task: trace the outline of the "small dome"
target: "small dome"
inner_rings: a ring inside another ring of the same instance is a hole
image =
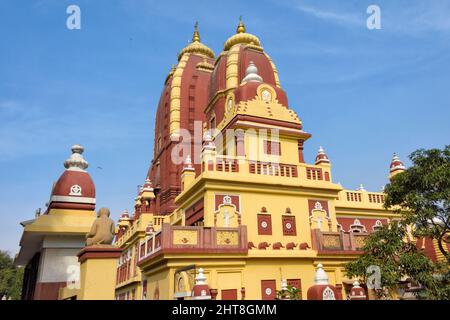
[[[364,289],[364,288],[361,287],[359,281],[357,280],[355,280],[353,284],[353,286],[350,292],[350,297],[349,295],[350,300],[366,300],[366,293]]]
[[[390,168],[390,173],[392,173],[395,171],[402,171],[406,170],[406,169],[403,163],[400,159],[396,153],[394,153],[391,161]]]
[[[206,277],[204,274],[204,270],[203,268],[199,268],[198,273],[196,276],[195,280],[195,284],[192,290],[192,292],[191,299],[196,300],[209,300],[211,299],[211,295],[210,288],[206,281]]]
[[[342,298],[339,292],[335,286],[329,284],[329,277],[323,269],[322,264],[318,264],[317,267],[314,279],[315,284],[308,289],[307,294],[307,300],[341,300]]]
[[[236,31],[236,34],[227,39],[224,45],[224,51],[228,51],[230,48],[237,44],[251,44],[256,46],[259,47],[261,46],[260,40],[255,36],[246,32],[245,26],[242,21],[242,18],[240,18],[239,24]]]
[[[203,55],[210,58],[214,59],[215,57],[214,52],[208,47],[202,43],[200,41],[200,35],[198,31],[198,23],[196,23],[193,35],[192,42],[187,46],[181,50],[178,56],[178,61],[180,60],[184,53],[193,53]]]
[[[320,146],[320,147],[315,160],[315,164],[317,165],[321,163],[330,163],[330,161],[322,146]]]
[[[183,172],[186,171],[195,171],[194,167],[192,165],[192,161],[190,155],[187,155],[187,156],[184,162]]]
[[[119,221],[125,221],[130,220],[130,216],[129,215],[128,210],[125,209],[120,216]]]
[[[147,192],[145,191],[153,192],[153,186],[151,181],[149,177],[147,175],[147,177],[143,186],[142,187],[142,192]]]
[[[49,208],[79,209],[94,210],[95,208],[95,185],[90,175],[85,170],[89,165],[82,155],[84,148],[79,145],[74,145],[72,148],[72,154],[70,158],[63,163],[66,169],[54,185],[50,201]]]

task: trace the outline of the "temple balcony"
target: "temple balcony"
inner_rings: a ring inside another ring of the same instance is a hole
[[[293,164],[253,160],[246,159],[242,157],[221,156],[217,156],[212,159],[203,162],[202,167],[202,176],[211,176],[223,178],[230,177],[230,179],[236,180],[267,181],[281,182],[287,184],[292,184],[317,185],[317,183],[326,183],[332,186],[331,171],[329,166],[315,165],[311,165],[303,163]],[[342,187],[337,189],[342,190]]]
[[[171,216],[158,216],[151,214],[141,214],[135,222],[128,226],[121,236],[116,239],[114,244],[120,247],[126,244],[132,240],[140,233],[142,235],[145,231],[146,227],[151,223],[157,231],[159,230],[164,223],[171,221]]]
[[[365,190],[343,190],[338,193],[338,197],[335,203],[336,210],[341,212],[340,208],[357,209],[363,208],[368,209],[377,210],[376,214],[380,214],[380,210],[384,210],[385,194],[381,192],[369,192]],[[382,215],[393,215],[390,213],[386,212]]]
[[[139,243],[139,263],[150,259],[154,256],[160,253],[197,253],[234,254],[236,253],[243,254],[247,253],[247,233],[246,226],[242,226],[235,228],[204,227],[202,226],[178,226],[164,223],[160,231],[155,232],[148,236]]]
[[[362,254],[365,240],[369,235],[368,233],[342,232],[324,232],[317,229],[311,230],[312,240],[312,245],[313,249],[317,251],[319,255],[322,254]]]

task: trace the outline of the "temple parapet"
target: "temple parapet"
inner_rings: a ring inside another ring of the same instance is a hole
[[[247,253],[247,235],[246,226],[240,226],[236,228],[203,227],[201,226],[174,226],[164,222],[160,231],[153,233],[140,242],[139,249],[139,263],[149,259],[159,252],[168,253]]]
[[[318,254],[324,253],[328,253],[333,254],[333,253],[340,254],[344,252],[348,252],[361,253],[365,240],[369,234],[367,233],[341,232],[323,232],[318,229],[311,230],[312,238],[312,245],[314,250],[317,250]]]
[[[343,190],[339,192],[338,197],[336,204],[337,207],[359,207],[357,208],[363,207],[376,208],[383,209],[383,205],[385,201],[385,194],[381,192],[369,192],[360,187],[360,189],[356,190]]]

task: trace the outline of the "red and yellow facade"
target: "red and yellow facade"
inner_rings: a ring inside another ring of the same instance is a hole
[[[123,212],[118,222],[114,249],[97,249],[96,256],[86,248],[81,251],[83,238],[95,218],[95,189],[78,145],[59,181],[53,189],[48,211],[44,215],[23,223],[25,228],[17,263],[26,265],[30,271],[25,298],[42,298],[37,287],[40,278],[55,278],[54,274],[64,273],[64,263],[56,273],[45,267],[40,256],[48,251],[37,249],[42,241],[51,245],[52,231],[60,236],[53,243],[54,248],[67,247],[61,252],[77,267],[82,279],[90,279],[89,287],[85,282],[80,290],[70,290],[64,277],[59,277],[48,298],[78,298],[95,299],[96,295],[89,291],[102,276],[116,274],[115,283],[104,283],[111,291],[98,298],[133,299],[275,299],[277,291],[289,285],[299,288],[301,299],[365,299],[368,295],[355,279],[347,278],[344,271],[345,264],[361,255],[365,237],[396,217],[394,212],[384,209],[384,193],[366,191],[362,186],[356,190],[347,190],[333,180],[332,163],[321,146],[313,163],[306,163],[303,151],[311,134],[304,131],[301,119],[288,102],[287,93],[283,90],[275,64],[265,51],[259,38],[247,32],[241,20],[235,34],[225,41],[222,52],[218,56],[202,42],[196,25],[192,42],[179,52],[177,64],[172,67],[166,78],[156,113],[153,157],[145,182],[135,198],[133,213]],[[395,154],[389,171],[390,177],[406,169]],[[424,242],[419,245],[430,251],[434,244]],[[117,263],[110,263],[118,255]]]
[[[383,208],[384,196],[381,192],[369,192],[363,189],[347,190],[333,181],[331,164],[324,150],[320,148],[314,164],[306,163],[303,154],[304,144],[312,136],[304,130],[298,114],[289,105],[286,92],[282,89],[276,68],[257,37],[246,32],[241,21],[236,33],[225,42],[223,50],[217,57],[200,40],[197,28],[194,33],[193,42],[181,51],[178,63],[170,72],[166,80],[156,116],[154,157],[148,176],[153,184],[152,195],[144,197],[142,191],[136,199],[136,211],[128,227],[118,236],[117,245],[131,252],[132,267],[126,270],[138,270],[132,286],[127,282],[117,285],[116,298],[132,297],[150,299],[191,299],[196,275],[200,267],[215,299],[274,299],[283,281],[300,288],[302,298],[306,300],[308,288],[312,287],[317,266],[321,264],[341,297],[349,295],[354,280],[345,278],[344,265],[359,255],[366,236],[394,217],[394,213]],[[184,129],[194,138],[188,144],[188,153],[181,155],[183,162],[175,164],[172,156]]]

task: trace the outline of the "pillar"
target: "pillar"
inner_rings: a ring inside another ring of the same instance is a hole
[[[121,254],[121,249],[112,245],[93,245],[82,249],[78,254],[80,265],[80,289],[76,300],[115,300],[115,295],[116,274],[117,266],[117,260]]]

